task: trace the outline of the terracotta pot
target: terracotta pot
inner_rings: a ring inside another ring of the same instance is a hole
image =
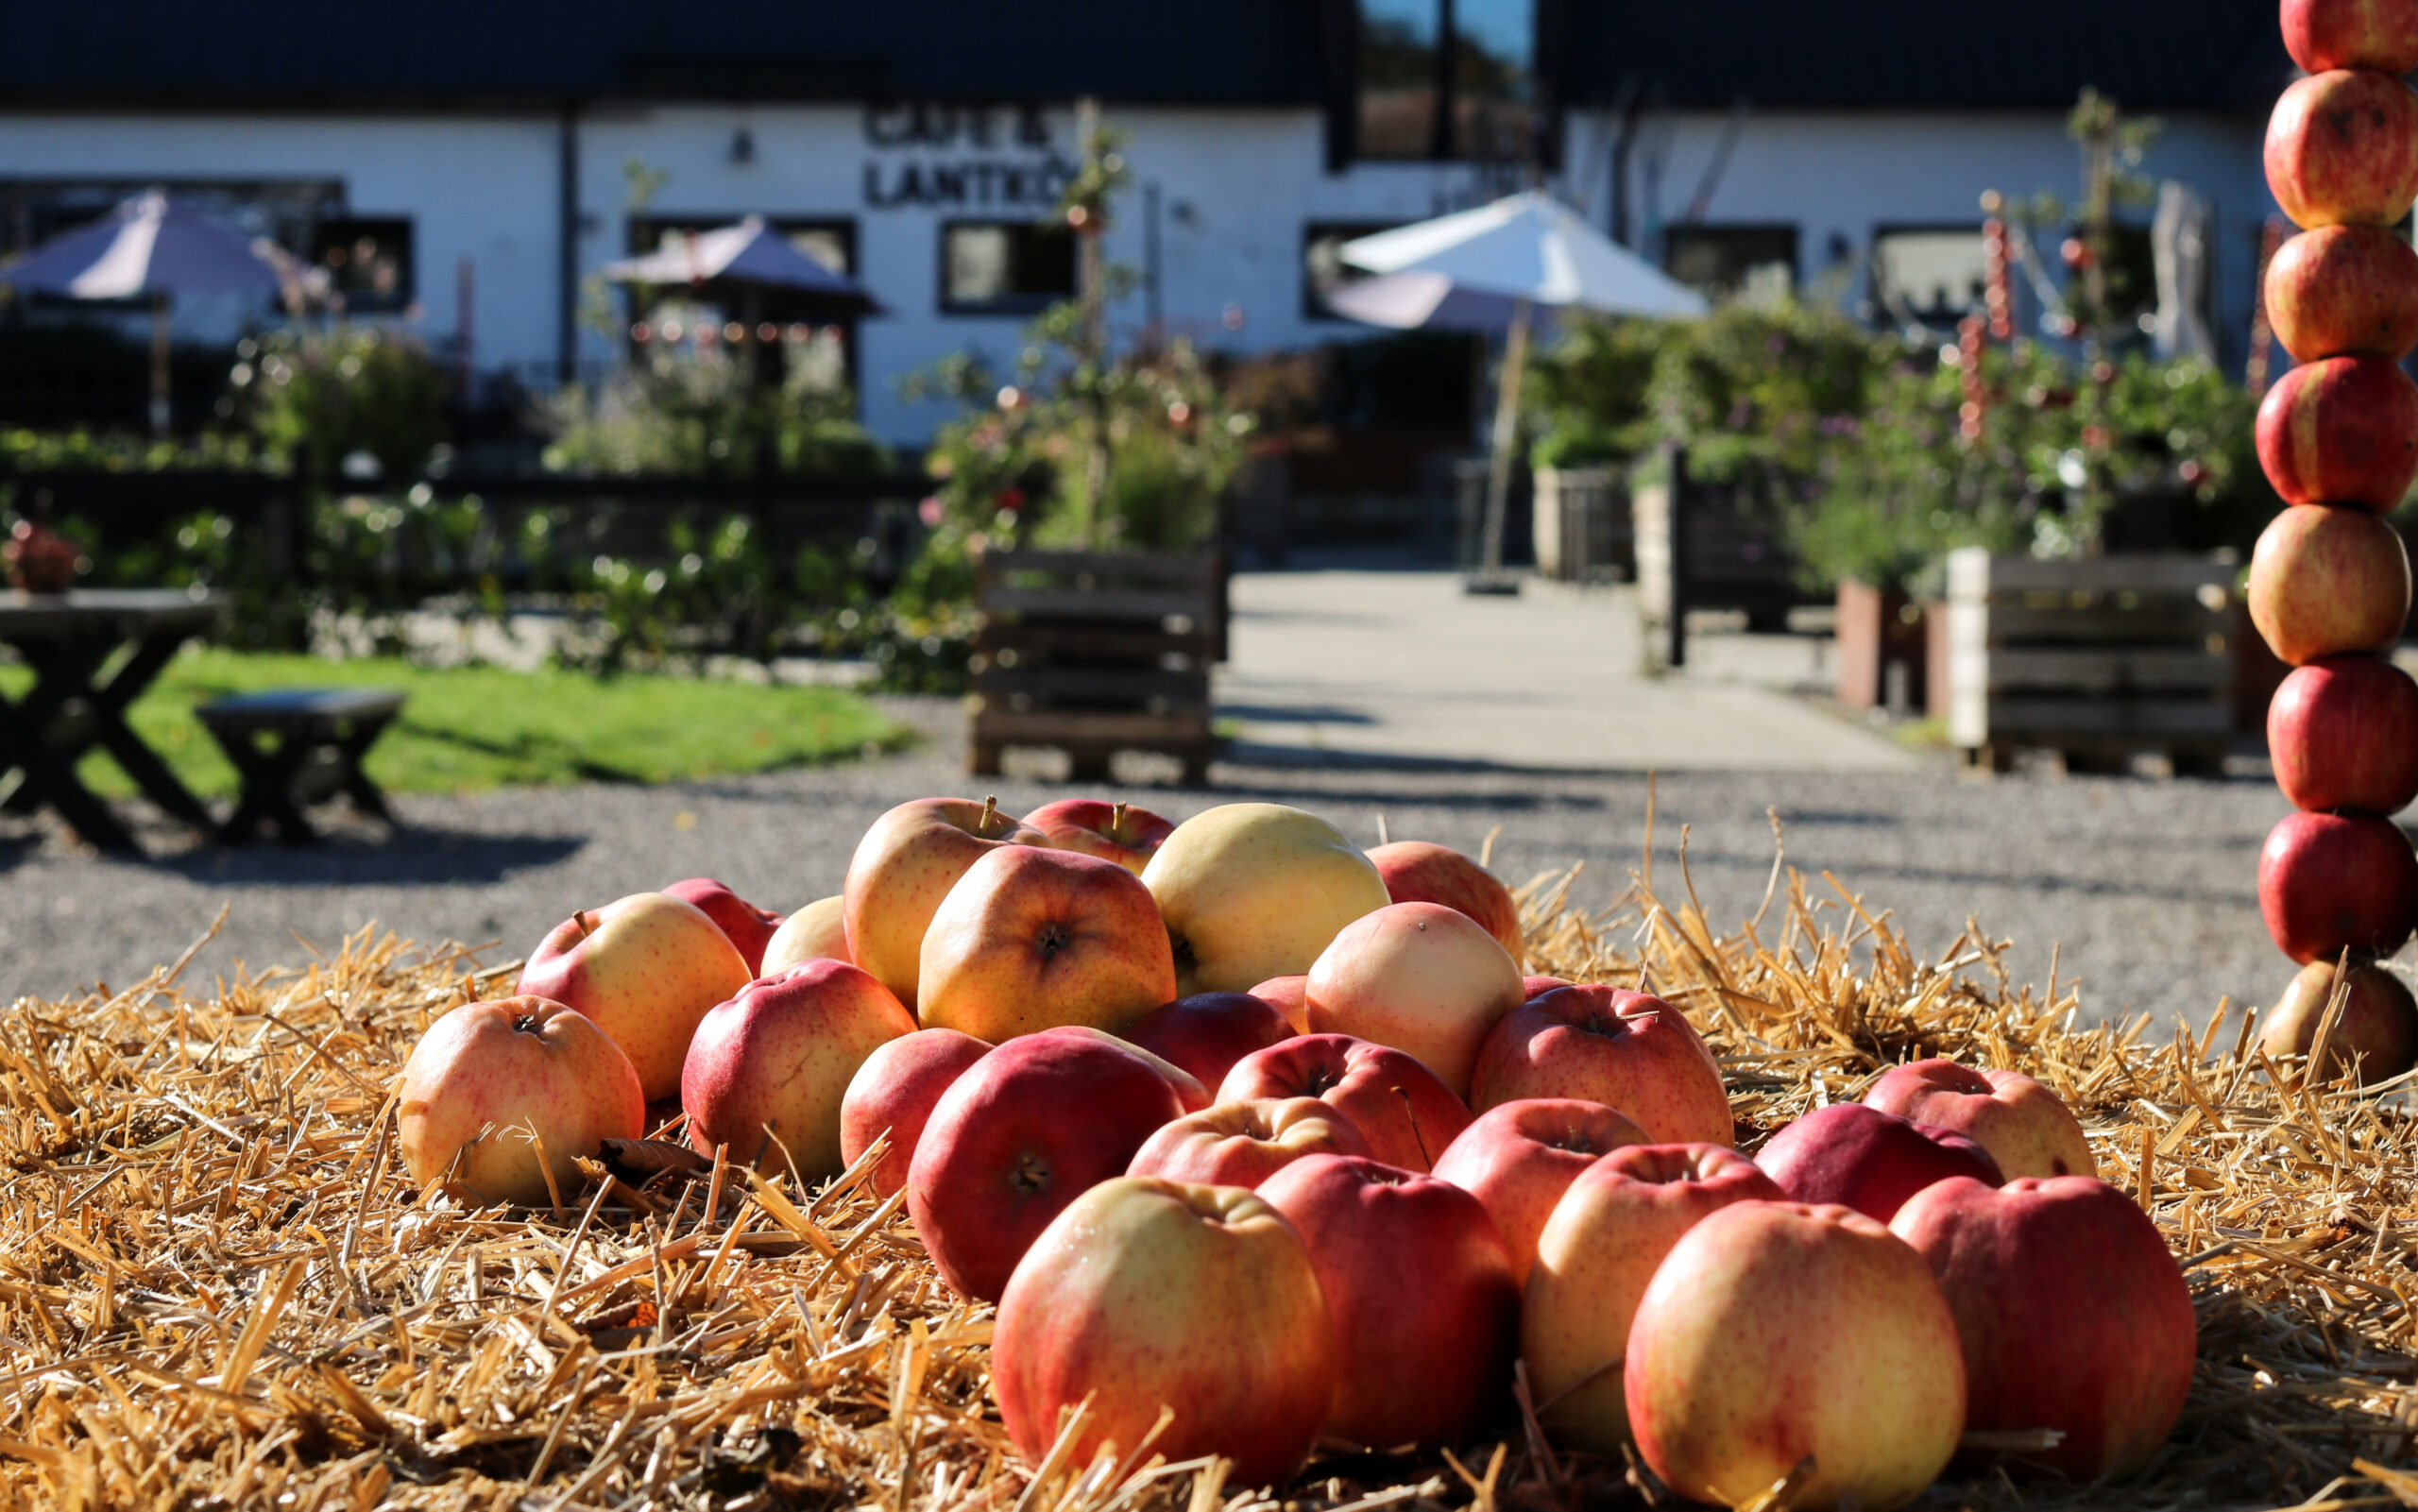
[[[1920,711],[1928,705],[1929,637],[1926,633],[1927,609],[1899,589],[1882,590],[1854,580],[1842,580],[1836,593],[1836,697],[1845,707],[1861,710],[1885,705],[1890,700],[1894,667],[1902,667],[1902,699],[1906,711]]]

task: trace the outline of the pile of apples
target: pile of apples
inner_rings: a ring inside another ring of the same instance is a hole
[[[2082,1126],[2048,1087],[2021,1074],[1925,1060],[1881,1075],[1861,1102],[1821,1106],[1743,1156],[1719,1065],[1686,1017],[1653,994],[1523,973],[1519,910],[1497,878],[1459,852],[1413,841],[1361,852],[1317,815],[1271,803],[1225,804],[1176,825],[1130,806],[1070,799],[1016,821],[989,802],[928,798],[892,808],[862,838],[842,892],[781,920],[701,879],[574,914],[531,956],[513,999],[462,1007],[434,1024],[401,1075],[399,1144],[416,1181],[472,1199],[559,1204],[603,1140],[639,1138],[653,1102],[677,1096],[691,1147],[809,1182],[865,1165],[877,1192],[902,1200],[943,1279],[967,1300],[996,1303],[993,1378],[1007,1434],[1030,1460],[1151,1443],[1170,1459],[1224,1455],[1241,1485],[1281,1486],[1322,1445],[1443,1446],[1518,1424],[1522,1402],[1562,1446],[1642,1460],[1683,1495],[1736,1504],[1787,1481],[1792,1504],[1895,1507],[1921,1492],[1963,1448],[1972,1464],[2091,1479],[2137,1470],[2161,1445],[2184,1405],[2197,1348],[2191,1298],[2154,1225],[2128,1197],[2099,1181]]]
[[[2278,947],[2303,967],[2267,1021],[2262,1045],[2280,1064],[2321,1057],[2320,1079],[2354,1068],[2369,1083],[2400,1075],[2418,1062],[2418,1001],[2375,960],[2396,952],[2418,926],[2418,856],[2390,817],[2418,797],[2418,684],[2385,658],[2400,637],[2411,605],[2410,567],[2399,534],[2386,521],[2418,476],[2418,387],[2399,365],[2418,345],[2418,252],[2396,228],[2418,198],[2418,95],[2400,77],[2418,65],[2418,0],[2282,0],[2285,43],[2307,76],[2287,89],[2273,115],[2263,149],[2266,174],[2279,206],[2305,230],[2281,247],[2268,268],[2263,299],[2273,332],[2299,363],[2262,401],[2255,435],[2263,468],[2287,504],[2256,542],[2247,588],[2255,626],[2291,671],[2271,703],[2267,731],[2277,783],[2299,810],[2270,832],[2258,869],[2261,913]],[[2344,1009],[2318,1045],[2341,968]]]

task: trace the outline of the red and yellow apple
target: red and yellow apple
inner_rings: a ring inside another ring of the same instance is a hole
[[[2354,960],[2347,968],[2348,987],[2341,1013],[2328,1035],[2316,1082],[2324,1086],[2356,1070],[2357,1084],[2373,1085],[2408,1072],[2418,1060],[2418,1003],[2400,979],[2375,962]],[[2303,1077],[2337,983],[2337,960],[2312,960],[2297,974],[2261,1026],[2261,1047],[2288,1078]]]
[[[2391,227],[2408,213],[2418,194],[2418,97],[2395,76],[2367,70],[2335,69],[2299,79],[2285,90],[2272,115],[2264,144],[2264,164],[2270,188],[2286,214],[2305,229],[2343,223]]]
[[[2344,950],[2390,957],[2409,938],[2418,922],[2418,861],[2408,837],[2389,820],[2374,815],[2343,815],[2302,812],[2288,816],[2272,829],[2259,857],[2258,893],[2261,913],[2279,950],[2298,963],[2335,959]]]
[[[688,1141],[703,1154],[726,1146],[731,1159],[772,1173],[787,1170],[804,1186],[843,1171],[843,1103],[853,1078],[875,1049],[915,1032],[915,1021],[888,991],[862,970],[841,961],[815,960],[751,984],[704,1016],[692,1040],[680,1081]]]
[[[2363,69],[2397,76],[2418,69],[2418,0],[2281,0],[2280,16],[2284,40],[2290,56],[2300,67],[2313,75],[2338,69]]]
[[[1455,909],[1479,924],[1517,960],[1524,957],[1524,945],[1517,907],[1507,888],[1477,861],[1456,850],[1432,842],[1405,841],[1380,845],[1365,853],[1377,868],[1392,903],[1428,902]]]
[[[1175,996],[1175,967],[1152,895],[1132,874],[1112,861],[1077,853],[1017,845],[995,848],[969,866],[933,913],[920,949],[918,1017],[926,1026],[954,1028],[995,1043],[1065,1024],[1115,1030]]]
[[[2394,528],[2363,507],[2301,503],[2280,511],[2263,531],[2254,550],[2246,594],[2253,622],[2278,657],[2295,667],[2333,654],[2382,653],[2397,641],[2410,610],[2410,574],[2406,551]]]
[[[911,1011],[918,1009],[918,981],[924,936],[934,915],[958,880],[982,857],[1009,845],[1047,846],[1046,837],[997,810],[995,801],[932,797],[898,805],[879,817],[861,839],[851,859],[843,888],[843,922],[849,960],[874,976]]]
[[[767,947],[784,922],[781,915],[746,902],[725,884],[711,878],[687,878],[660,890],[666,894],[691,903],[711,919],[740,953],[753,976],[764,976],[761,963]]]
[[[1175,825],[1150,811],[1128,804],[1088,799],[1064,799],[1047,805],[1027,816],[1023,824],[1042,834],[1050,847],[1111,860],[1138,876]]]
[[[1673,1245],[1638,1304],[1623,1367],[1626,1415],[1642,1458],[1674,1491],[1691,1500],[1735,1506],[1756,1499],[1805,1465],[1787,1504],[1807,1507],[1847,1504],[1884,1512],[1913,1501],[1949,1464],[1964,1427],[1967,1387],[1955,1318],[1923,1258],[1873,1219],[1844,1207],[1740,1200],[1700,1218]]]
[[[1389,902],[1376,867],[1328,822],[1297,808],[1268,803],[1238,803],[1214,807],[1180,824],[1152,857],[1141,878],[1156,899],[1173,949],[1182,996],[1207,991],[1243,991],[1275,977],[1304,973],[1345,926]]]
[[[2196,1321],[2191,1293],[2156,1226],[2128,1195],[2092,1178],[2018,1179],[2000,1190],[1964,1178],[1942,1181],[1911,1198],[1890,1228],[1930,1264],[1955,1320],[1968,1384],[1966,1426],[1971,1431],[2055,1430],[2064,1436],[2055,1446],[2008,1454],[2013,1464],[2078,1484],[2126,1475],[2141,1468],[2163,1444],[2185,1406],[2196,1368]]]
[[[1592,1164],[1569,1185],[1541,1232],[1524,1293],[1521,1340],[1528,1387],[1541,1422],[1558,1444],[1617,1456],[1628,1436],[1622,1366],[1635,1312],[1663,1258],[1683,1234],[1703,1217],[1736,1201],[1783,1201],[1784,1195],[1751,1161],[1722,1146],[1663,1145],[1623,1147]]]
[[[2290,672],[2272,697],[2267,715],[2268,746],[2276,782],[2295,807],[2309,811],[2353,810],[2390,816],[2418,798],[2418,683],[2391,662],[2365,655],[2317,659]]]
[[[1218,1087],[1236,1062],[1250,1054],[1294,1036],[1296,1030],[1278,1009],[1253,994],[1235,993],[1201,994],[1161,1005],[1126,1024],[1119,1036],[1183,1068],[1209,1088]]]
[[[1254,1187],[1292,1162],[1313,1154],[1369,1155],[1369,1146],[1348,1117],[1329,1104],[1312,1097],[1222,1102],[1177,1119],[1155,1131],[1134,1155],[1126,1174],[1212,1185]]]
[[[939,1099],[962,1075],[994,1047],[985,1042],[948,1028],[925,1028],[893,1039],[874,1049],[851,1078],[841,1103],[841,1154],[845,1165],[851,1165],[886,1134],[888,1147],[870,1176],[874,1191],[884,1199],[905,1187],[915,1148]]]
[[[2255,430],[2256,451],[2271,484],[2288,504],[2358,505],[2381,515],[2396,509],[2418,471],[2418,386],[2392,358],[2338,355],[2292,368],[2270,389],[2259,409]]]
[[[1138,1452],[1166,1408],[1174,1415],[1151,1448],[1173,1462],[1217,1455],[1232,1461],[1229,1485],[1280,1487],[1299,1470],[1316,1443],[1335,1387],[1335,1334],[1307,1249],[1291,1226],[1263,1200],[1244,1190],[1119,1177],[1084,1192],[1043,1232],[1001,1296],[990,1353],[992,1377],[1008,1435],[1029,1463],[1038,1465],[1058,1439],[1063,1419],[1080,1405],[1089,1407],[1066,1465],[1084,1466],[1108,1443],[1123,1455]]]
[[[1843,1205],[1885,1224],[1916,1191],[1952,1176],[1968,1176],[1995,1187],[2004,1180],[1994,1159],[1980,1144],[1960,1131],[1922,1125],[1860,1103],[1833,1104],[1806,1113],[1776,1132],[1756,1156],[1757,1163],[1794,1202],[1820,1205]]]
[[[1085,1190],[1123,1172],[1151,1133],[1186,1112],[1176,1089],[1149,1056],[1107,1038],[1060,1030],[1019,1037],[996,1047],[956,1079],[937,1102],[917,1141],[908,1178],[908,1211],[943,1278],[965,1298],[996,1301],[1025,1251],[1054,1217]]]
[[[854,963],[846,944],[843,896],[834,895],[807,904],[786,919],[766,945],[759,975],[775,975],[810,960],[825,959]]]
[[[582,909],[548,934],[521,972],[517,992],[565,1004],[587,1016],[629,1056],[649,1102],[676,1096],[694,1028],[709,1011],[737,994],[754,977],[738,950],[710,918],[693,905],[659,892],[631,894],[597,909]]]
[[[2345,356],[2370,356],[2398,362],[2418,348],[2418,250],[2392,229],[2345,225],[2321,228],[2288,240],[2272,259],[2264,284],[2264,309],[2276,337],[2297,360],[2307,363]]]
[[[603,1139],[638,1139],[645,1133],[645,1101],[637,1073],[624,1053],[587,1017],[560,1004],[528,995],[460,1006],[432,1024],[408,1058],[396,1088],[398,1146],[416,1186],[439,1181],[480,1201],[537,1204],[580,1188],[577,1159],[596,1157]]]
[[[1592,983],[1553,989],[1513,1009],[1492,1031],[1481,1048],[1471,1088],[1471,1105],[1478,1113],[1507,1101],[1533,1098],[1577,1098],[1614,1108],[1638,1123],[1658,1144],[1734,1143],[1735,1130],[1717,1063],[1685,1016],[1660,998]]]
[[[1239,1060],[1217,1092],[1218,1102],[1315,1096],[1341,1112],[1362,1134],[1375,1159],[1406,1170],[1425,1172],[1472,1121],[1466,1106],[1419,1061],[1398,1050],[1338,1034],[1313,1034],[1286,1040]]]
[[[2046,1085],[2020,1072],[2003,1069],[1977,1071],[1945,1059],[1931,1059],[1892,1068],[1874,1082],[1862,1100],[1865,1105],[1922,1126],[1935,1127],[1965,1135],[1988,1152],[2005,1179],[2096,1175],[2096,1165],[2084,1129],[2062,1099]]]
[[[1254,985],[1249,994],[1273,1005],[1298,1033],[1309,1033],[1306,1002],[1307,975],[1303,973],[1274,977]]]
[[[1521,974],[1512,958],[1488,931],[1463,912],[1436,903],[1390,903],[1347,925],[1314,962],[1304,994],[1311,1033],[1345,1033],[1405,1051],[1420,1060],[1457,1095],[1466,1096],[1480,1047],[1496,1023],[1521,1004]]]
[[[1644,1131],[1625,1115],[1597,1103],[1567,1099],[1525,1099],[1501,1104],[1474,1119],[1436,1162],[1432,1174],[1475,1195],[1495,1221],[1512,1259],[1514,1280],[1524,1286],[1535,1257],[1537,1239],[1568,1186],[1603,1156],[1622,1147],[1650,1143]]]
[[[1530,975],[1523,978],[1523,1001],[1531,1000],[1550,991],[1574,984],[1566,979],[1552,976]]]
[[[1508,1388],[1516,1343],[1519,1294],[1503,1240],[1478,1199],[1453,1184],[1363,1158],[1320,1154],[1294,1162],[1263,1181],[1257,1193],[1301,1232],[1326,1301],[1336,1342],[1337,1371],[1327,1433],[1372,1448],[1456,1443]]]

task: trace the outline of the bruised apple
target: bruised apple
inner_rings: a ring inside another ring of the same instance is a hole
[[[2354,960],[2347,968],[2348,983],[2342,1011],[2328,1035],[2315,1079],[2322,1086],[2356,1070],[2358,1084],[2369,1085],[2392,1079],[2418,1064],[2418,1003],[2400,979],[2375,962]],[[2305,964],[2265,1019],[2260,1046],[2288,1077],[2303,1076],[2337,984],[2337,961],[2322,959]]]
[[[435,1021],[415,1047],[397,1084],[398,1144],[407,1170],[419,1188],[441,1180],[483,1201],[536,1204],[577,1188],[582,1181],[574,1161],[596,1156],[603,1139],[637,1139],[644,1133],[645,1106],[637,1073],[622,1051],[585,1016],[558,1003],[528,996],[462,1006]]]
[[[2270,188],[2286,215],[2305,229],[2345,223],[2390,227],[2405,216],[2418,194],[2418,98],[2397,76],[2367,70],[2337,69],[2310,75],[2286,88],[2272,115],[2264,145],[2264,163]]]
[[[914,1021],[890,993],[859,967],[822,959],[752,983],[702,1019],[690,1048],[680,1084],[688,1141],[703,1154],[726,1146],[731,1159],[769,1172],[790,1171],[803,1186],[843,1171],[843,1101],[858,1071],[877,1047],[916,1032]]]
[[[1266,1098],[1317,1097],[1338,1110],[1359,1130],[1375,1159],[1406,1170],[1423,1172],[1472,1122],[1468,1109],[1422,1062],[1399,1050],[1337,1034],[1315,1034],[1286,1040],[1238,1061],[1218,1091],[1218,1103]]]
[[[2378,357],[2397,363],[2418,348],[2418,250],[2395,231],[2382,227],[2347,225],[2320,228],[2287,240],[2271,261],[2265,281],[2263,306],[2276,337],[2298,361],[2308,363],[2342,356]]]
[[[1148,810],[1128,804],[1088,799],[1064,799],[1045,806],[1026,817],[1025,825],[1041,833],[1051,847],[1111,860],[1138,876],[1166,837],[1174,831],[1173,824]]]
[[[1443,1152],[1432,1174],[1473,1193],[1493,1217],[1510,1252],[1515,1280],[1524,1285],[1534,1260],[1538,1237],[1568,1186],[1604,1156],[1619,1148],[1650,1143],[1644,1131],[1626,1116],[1600,1104],[1570,1099],[1530,1099],[1503,1103],[1477,1117]]]
[[[1488,931],[1517,961],[1524,949],[1516,903],[1504,884],[1477,861],[1449,847],[1423,841],[1396,841],[1375,847],[1366,853],[1377,868],[1392,903],[1425,902],[1445,906],[1463,912]]]
[[[1268,803],[1239,803],[1214,807],[1180,824],[1153,855],[1142,876],[1163,914],[1179,978],[1178,996],[1207,991],[1242,991],[1278,976],[1305,973],[1347,924],[1390,902],[1374,864],[1326,821],[1297,808]]]
[[[853,962],[847,948],[844,924],[844,899],[838,894],[812,902],[787,917],[766,946],[758,975],[775,975],[810,960],[825,959]]]
[[[1507,951],[1470,916],[1438,903],[1391,903],[1348,924],[1313,963],[1304,991],[1309,1027],[1313,1033],[1345,1033],[1402,1050],[1424,1062],[1456,1095],[1466,1096],[1480,1046],[1494,1025],[1522,1002],[1520,970]]]
[[[924,1028],[877,1046],[853,1075],[841,1104],[841,1151],[843,1164],[850,1166],[886,1134],[889,1146],[870,1176],[875,1192],[884,1199],[904,1188],[916,1146],[936,1104],[955,1080],[994,1047],[958,1030]]]
[[[1175,971],[1166,935],[1149,892],[1134,875],[1114,862],[1082,854],[1018,845],[995,848],[969,866],[934,911],[923,940],[918,975],[920,1020],[927,1026],[951,1028],[995,1043],[1064,1024],[1115,1030],[1175,996]]]
[[[677,1096],[688,1049],[696,1027],[709,1011],[737,994],[754,977],[739,951],[713,921],[692,904],[658,892],[632,894],[598,909],[582,909],[548,934],[522,970],[518,992],[565,1004],[587,1016],[629,1056],[649,1102]]]
[[[1221,1102],[1161,1127],[1137,1151],[1126,1174],[1223,1186],[1254,1187],[1293,1161],[1314,1154],[1369,1155],[1368,1144],[1349,1119],[1335,1107],[1312,1097]]]
[[[957,881],[981,858],[1007,845],[1046,846],[1046,837],[997,810],[995,799],[928,798],[898,805],[879,817],[861,839],[851,859],[843,892],[843,921],[849,960],[874,976],[911,1011],[919,1009],[918,986],[923,941],[931,920]]]
[[[2407,553],[2395,528],[2363,507],[2301,503],[2285,508],[2271,520],[2255,546],[2246,595],[2254,624],[2278,657],[2293,667],[2336,654],[2384,652],[2396,642],[2409,613],[2411,584]]]

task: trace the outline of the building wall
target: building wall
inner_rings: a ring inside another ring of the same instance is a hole
[[[1055,109],[1028,124],[1009,110],[926,115],[845,107],[595,107],[579,120],[579,265],[585,275],[628,249],[632,161],[668,177],[643,210],[649,214],[840,216],[856,222],[860,274],[889,311],[862,328],[865,417],[879,434],[909,442],[926,435],[942,412],[905,404],[894,388],[899,375],[969,346],[1012,363],[1022,320],[940,313],[940,224],[952,216],[1020,218],[1040,212],[1055,190],[1045,170],[1077,156],[1072,111]],[[288,176],[341,178],[355,214],[410,214],[416,223],[417,324],[438,341],[456,331],[456,264],[473,265],[478,365],[550,374],[557,352],[560,125],[546,115],[0,115],[0,161],[10,177],[200,179]],[[1149,258],[1148,187],[1157,190],[1158,306],[1166,326],[1214,346],[1264,350],[1346,336],[1358,328],[1303,314],[1302,259],[1305,225],[1317,220],[1411,220],[1477,202],[1510,186],[1460,166],[1367,164],[1328,175],[1320,117],[1312,110],[1135,110],[1115,112],[1136,185],[1107,245],[1111,258],[1142,269]],[[1748,113],[1701,212],[1707,223],[1792,223],[1799,229],[1800,280],[1814,287],[1835,262],[1853,276],[1877,227],[1976,223],[1981,189],[2077,195],[2078,161],[2058,111]],[[2256,228],[2273,210],[2257,167],[2260,122],[2188,117],[2170,121],[2144,171],[2190,182],[2217,207],[2219,323],[2237,360],[2248,323]],[[1630,173],[1632,224],[1642,234],[1685,215],[1731,121],[1725,113],[1682,113],[1650,118]],[[1571,120],[1561,190],[1607,225],[1614,119],[1582,110]],[[582,363],[609,362],[615,339],[582,327]],[[1137,291],[1115,312],[1120,326],[1139,327],[1152,301]],[[743,161],[732,147],[743,129],[752,149]],[[1025,199],[1001,202],[1013,182]]]

